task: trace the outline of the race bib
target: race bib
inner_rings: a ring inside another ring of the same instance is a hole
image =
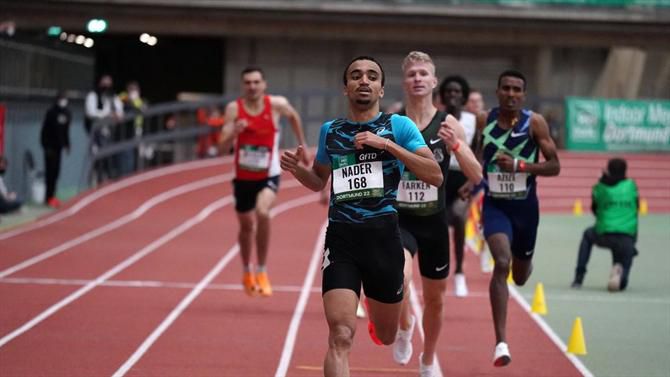
[[[496,165],[490,165],[487,173],[488,177],[489,189],[490,196],[498,198],[510,198],[512,199],[525,198],[527,194],[527,185],[526,185],[528,173],[522,172],[513,173],[511,172],[501,172]]]
[[[384,197],[384,181],[382,163],[381,161],[364,161],[358,162],[355,154],[351,154],[334,159],[333,168],[333,191],[336,202],[380,197]]]
[[[400,208],[425,208],[435,206],[437,206],[438,198],[438,191],[437,187],[428,184],[422,181],[417,179],[415,175],[407,171],[405,171],[398,187],[397,201]]]
[[[239,149],[239,157],[238,162],[241,169],[252,171],[263,171],[268,170],[270,163],[270,149],[265,146],[245,145],[241,145]]]

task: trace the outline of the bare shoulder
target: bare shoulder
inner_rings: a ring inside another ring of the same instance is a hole
[[[476,124],[478,129],[483,129],[486,125],[486,121],[489,115],[489,111],[487,109],[486,111],[482,111],[477,114],[476,115]]]
[[[232,114],[236,116],[238,112],[238,105],[237,101],[230,101],[225,107],[225,114]]]
[[[278,109],[285,108],[290,105],[288,100],[286,97],[278,95],[270,95],[270,102],[273,108]]]

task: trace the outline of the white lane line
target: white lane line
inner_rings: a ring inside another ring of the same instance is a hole
[[[319,266],[318,260],[323,254],[323,250],[325,239],[325,235],[328,222],[326,219],[321,228],[314,247],[312,257],[309,263],[309,267],[303,283],[300,295],[294,311],[286,337],[279,363],[274,377],[285,377],[289,366],[294,349],[295,343],[301,320],[303,316],[308,300],[310,294],[313,290],[313,285],[315,278],[317,269]]]
[[[0,348],[15,338],[29,330],[61,309],[79,298],[104,282],[162,246],[204,220],[213,212],[233,202],[233,196],[229,195],[214,202],[206,207],[193,217],[184,222],[137,252],[98,277],[97,278],[50,307],[20,327],[0,339]]]
[[[585,377],[593,377],[593,375],[581,361],[580,359],[573,355],[566,352],[567,346],[554,331],[544,320],[544,319],[535,313],[531,313],[529,304],[512,284],[508,285],[510,294],[517,302],[530,316],[561,351],[572,363],[581,374]]]
[[[57,222],[73,215],[97,200],[103,197],[132,185],[170,174],[177,173],[187,170],[198,169],[220,164],[225,164],[232,161],[232,157],[224,157],[215,159],[199,160],[150,171],[136,175],[126,179],[112,183],[90,193],[85,195],[84,197],[71,207],[63,211],[58,212],[53,215],[36,221],[0,234],[0,240],[11,238],[27,232],[32,231],[53,223]]]
[[[152,333],[145,340],[120,368],[112,375],[116,377],[124,376],[140,359],[158,339],[172,324],[181,314],[199,295],[204,289],[226,266],[237,254],[239,250],[239,245],[235,244],[227,253],[215,266],[197,285],[172,311]],[[312,194],[289,201],[277,206],[271,213],[273,217],[287,210],[319,200],[319,194]]]
[[[135,280],[109,280],[99,285],[106,287],[131,288],[152,288],[175,289],[192,289],[198,284],[194,282],[173,282],[157,281]],[[92,282],[94,280],[78,279],[62,279],[40,278],[10,278],[0,279],[0,284],[29,285],[43,285],[52,286],[56,285],[71,286],[83,286]],[[239,284],[210,284],[204,289],[209,290],[228,290],[241,291],[243,287]],[[290,285],[272,285],[273,291],[280,292],[296,293],[302,291],[302,286]],[[310,291],[313,293],[321,293],[321,288],[315,287]]]
[[[421,339],[423,349],[423,343],[425,336],[422,325],[422,319],[423,311],[413,282],[410,282],[410,300],[411,306],[416,318]],[[443,377],[442,369],[436,351],[434,358],[435,367],[434,369],[437,373],[436,377]]]
[[[0,278],[3,278],[63,252],[71,248],[109,232],[137,219],[153,207],[172,198],[186,193],[229,181],[233,176],[233,172],[228,174],[220,175],[211,177],[179,186],[153,197],[146,201],[132,212],[102,226],[94,229],[78,236],[35,256],[4,270],[0,271]]]

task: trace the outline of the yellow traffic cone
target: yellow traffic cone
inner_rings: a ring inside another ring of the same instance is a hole
[[[581,319],[580,317],[576,317],[573,325],[572,332],[570,336],[567,348],[567,352],[577,355],[586,355],[587,353],[584,337]]]
[[[531,312],[536,313],[541,315],[545,315],[548,313],[546,305],[543,287],[543,283],[538,282],[536,286],[535,292],[532,303],[531,308]]]
[[[648,203],[646,199],[640,199],[640,204],[639,209],[640,215],[647,215],[648,213]]]
[[[582,216],[583,213],[583,209],[582,202],[580,199],[576,199],[574,203],[573,210],[574,217],[575,216]]]

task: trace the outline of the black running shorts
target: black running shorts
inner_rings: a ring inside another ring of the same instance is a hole
[[[279,183],[279,176],[274,176],[266,179],[258,180],[233,180],[233,186],[235,201],[235,210],[240,213],[248,212],[256,207],[256,202],[258,193],[267,187],[276,193],[278,191]]]
[[[403,278],[404,254],[400,238],[396,214],[391,214],[378,217],[365,224],[359,224],[336,222],[330,222],[327,229],[324,253],[322,265],[322,290],[323,294],[333,289],[350,289],[360,296],[361,283],[367,296],[383,303],[399,303],[403,298]]]
[[[450,251],[449,234],[446,213],[442,211],[436,214],[428,216],[416,216],[401,214],[399,219],[401,236],[403,245],[413,256],[418,253],[420,273],[424,277],[431,279],[446,279],[449,273]]]

